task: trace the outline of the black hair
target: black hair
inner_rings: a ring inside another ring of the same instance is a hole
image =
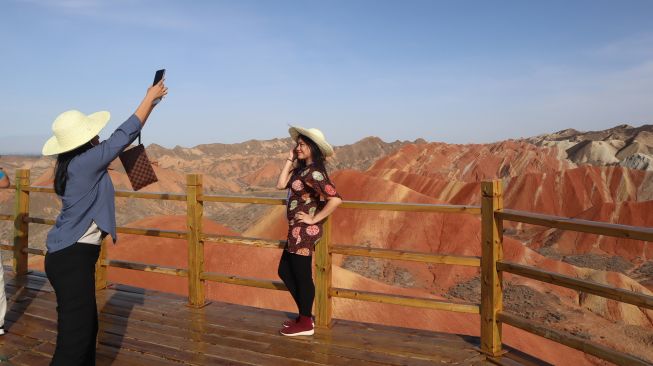
[[[77,156],[85,152],[95,146],[89,141],[83,145],[74,149],[70,151],[62,153],[58,155],[55,167],[54,188],[57,195],[62,196],[65,194],[65,190],[68,177],[68,166],[71,160]]]
[[[306,136],[300,134],[297,139],[297,146],[301,138],[308,146],[311,151],[312,164],[322,171],[326,174],[328,179],[328,174],[326,168],[326,158],[325,156],[319,147],[313,140]],[[298,160],[297,170],[301,170],[307,166],[307,165],[305,160]]]

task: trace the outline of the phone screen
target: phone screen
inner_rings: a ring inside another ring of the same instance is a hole
[[[163,78],[165,74],[165,69],[159,69],[161,70],[157,70],[155,74],[154,80],[152,85],[156,85],[162,78],[163,80]]]

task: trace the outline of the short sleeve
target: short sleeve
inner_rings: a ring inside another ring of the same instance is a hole
[[[317,194],[326,199],[332,198],[336,197],[341,198],[340,194],[338,193],[334,184],[330,180],[327,174],[323,171],[319,169],[311,169],[311,171],[306,175],[305,180],[306,184],[314,190]]]

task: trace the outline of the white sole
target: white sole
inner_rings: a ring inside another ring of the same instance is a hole
[[[283,324],[282,325],[284,328],[288,328],[290,326]],[[315,327],[314,321],[313,323],[312,321],[312,326]]]
[[[282,335],[287,336],[305,336],[314,335],[314,329],[312,329],[307,331],[290,334],[281,333]]]

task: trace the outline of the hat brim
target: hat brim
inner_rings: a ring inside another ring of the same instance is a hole
[[[76,131],[75,139],[64,145],[60,144],[56,136],[53,136],[47,140],[42,149],[42,155],[46,156],[59,154],[74,150],[76,148],[83,145],[91,140],[100,133],[100,132],[107,124],[110,119],[110,113],[107,111],[100,111],[87,116],[87,119],[85,124],[86,128]]]
[[[314,134],[309,130],[302,127],[297,126],[289,127],[289,133],[292,139],[296,142],[300,134],[307,137],[317,144],[318,147],[324,155],[326,157],[331,157],[334,153],[333,147],[323,138]]]

